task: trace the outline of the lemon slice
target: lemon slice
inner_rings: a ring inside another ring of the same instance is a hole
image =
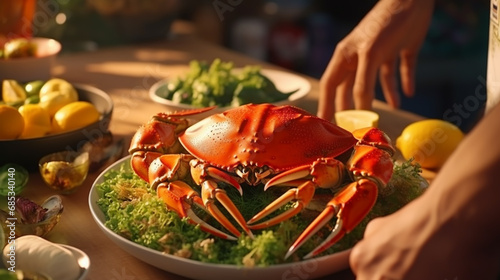
[[[378,125],[379,115],[373,111],[365,110],[346,110],[344,111],[340,111],[335,113],[335,120],[337,125],[351,132],[357,129],[368,127],[377,127]]]
[[[11,80],[7,79],[9,80],[4,80],[2,83],[2,97],[3,101],[7,104],[12,104],[23,103],[27,96],[25,91],[23,87],[15,80]]]

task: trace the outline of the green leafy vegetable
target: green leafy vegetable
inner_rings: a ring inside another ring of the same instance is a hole
[[[262,74],[259,66],[247,66],[239,73],[235,73],[232,62],[224,62],[219,59],[215,59],[210,65],[206,62],[195,60],[190,62],[189,71],[186,76],[182,78],[178,77],[167,83],[166,87],[161,90],[157,93],[160,97],[171,100],[177,103],[189,104],[198,107],[204,107],[216,105],[222,107],[231,105],[237,106],[249,103],[271,103],[287,99],[292,94],[297,90],[287,93],[279,91],[271,80]]]
[[[288,249],[298,236],[319,213],[314,210],[305,210],[289,220],[263,230],[253,230],[254,240],[244,234],[236,241],[228,241],[214,237],[178,216],[175,212],[167,210],[163,202],[157,197],[155,191],[123,164],[119,170],[112,170],[105,174],[105,181],[97,186],[99,197],[98,204],[106,217],[105,226],[129,240],[147,247],[167,253],[204,262],[230,264],[250,267],[259,266],[267,266],[287,262],[298,261],[323,241],[330,234],[336,220],[332,221],[307,242],[288,260],[283,259]],[[392,213],[421,194],[426,189],[422,187],[422,179],[420,175],[420,167],[409,162],[395,165],[393,177],[384,191],[380,192],[379,198],[373,209],[361,224],[323,254],[330,254],[350,248],[361,239],[366,225],[371,219]],[[244,195],[240,196],[234,188],[227,188],[221,184],[246,219],[252,216],[279,195],[276,190],[263,191],[261,186],[244,188]],[[330,190],[318,190],[317,193],[330,199],[333,195]],[[216,225],[216,221],[207,217],[209,224]],[[196,186],[192,187],[199,190]]]

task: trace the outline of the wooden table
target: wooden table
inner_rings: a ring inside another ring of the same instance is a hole
[[[249,64],[262,64],[268,68],[279,68],[218,46],[210,44],[182,31],[182,26],[174,25],[174,33],[171,39],[160,42],[108,48],[95,51],[60,55],[54,69],[54,75],[75,83],[92,85],[105,91],[112,97],[115,106],[110,129],[116,138],[126,138],[127,147],[131,137],[139,126],[150,118],[153,113],[164,111],[164,107],[151,101],[148,96],[148,89],[161,78],[174,77],[186,69],[189,61],[193,59],[211,61],[217,57],[225,61],[233,61],[237,67]],[[89,174],[83,186],[75,193],[63,196],[64,212],[61,221],[46,238],[52,241],[72,245],[86,252],[91,257],[91,270],[88,279],[186,279],[161,270],[149,265],[130,255],[110,241],[100,230],[91,216],[88,204],[88,194],[94,180],[98,175],[98,171]],[[406,125],[422,118],[411,113],[391,109],[383,103],[375,101],[375,109],[380,115],[380,128],[387,132],[391,138],[395,139]],[[38,173],[32,173],[29,183],[23,195],[40,202],[53,193],[44,185]],[[305,76],[312,86],[311,92],[299,106],[316,114],[318,95],[318,80]],[[354,279],[351,271],[347,270],[324,278],[325,279]]]

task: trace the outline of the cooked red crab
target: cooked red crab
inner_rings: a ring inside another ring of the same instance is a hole
[[[169,209],[197,224],[204,230],[222,238],[233,239],[241,233],[219,209],[214,202],[219,201],[245,232],[252,237],[251,229],[266,228],[286,220],[295,215],[310,203],[317,188],[329,188],[335,191],[326,207],[291,246],[286,256],[290,256],[307,240],[333,218],[337,218],[336,225],[327,239],[304,258],[308,258],[323,252],[355,227],[368,213],[376,201],[379,187],[384,187],[392,176],[393,166],[392,156],[394,149],[388,136],[377,128],[365,128],[351,133],[329,122],[293,106],[276,106],[269,104],[248,104],[208,117],[191,126],[188,125],[187,117],[204,112],[211,108],[167,114],[158,114],[138,130],[132,140],[129,151],[132,155],[131,164],[135,172],[154,187]],[[217,187],[219,182],[224,182],[234,187],[243,195],[243,186],[256,186],[264,183],[264,191],[273,186],[287,186],[288,190],[247,222],[222,188]],[[201,219],[192,211],[191,206],[198,206],[208,211],[231,235],[217,229]],[[270,219],[264,219],[282,206],[293,201],[293,207]],[[190,176],[201,189],[200,194],[184,181]],[[346,162],[339,161],[338,157],[349,152],[353,153]],[[341,184],[350,179],[350,184]]]

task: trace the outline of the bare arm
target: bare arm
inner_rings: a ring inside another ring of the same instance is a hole
[[[381,0],[375,6],[352,31],[338,44],[330,61],[320,81],[320,94],[318,116],[326,119],[331,120],[335,111],[351,108],[353,99],[355,108],[362,109],[370,109],[373,100],[377,73],[378,73],[385,97],[389,104],[395,107],[399,106],[399,95],[397,91],[396,76],[398,65],[404,92],[408,95],[413,95],[414,85],[414,74],[417,56],[428,29],[433,11],[434,0]]]
[[[498,124],[500,117],[500,106],[496,106],[464,140],[440,171],[426,192],[419,198],[394,214],[371,222],[367,228],[364,239],[354,247],[350,259],[351,267],[359,279],[416,279],[497,279],[500,269],[500,183],[499,179],[500,167],[500,148],[497,144],[500,136],[500,128]]]

